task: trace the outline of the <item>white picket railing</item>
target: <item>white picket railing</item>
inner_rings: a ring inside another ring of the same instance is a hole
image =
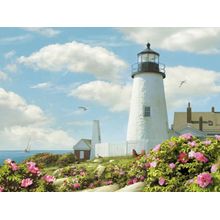
[[[135,149],[137,153],[139,153],[143,150],[149,150],[148,147],[148,141],[142,141],[138,142],[131,142],[113,143],[104,143],[96,144],[95,147],[95,156],[109,157],[114,156],[123,156],[130,155],[132,154],[132,150]]]

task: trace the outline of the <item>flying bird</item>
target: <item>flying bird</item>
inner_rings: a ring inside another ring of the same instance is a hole
[[[89,109],[87,107],[83,106],[79,106],[78,108],[84,111],[87,111]]]
[[[181,87],[185,82],[186,84],[186,80],[182,80],[184,81],[181,81],[179,87]]]

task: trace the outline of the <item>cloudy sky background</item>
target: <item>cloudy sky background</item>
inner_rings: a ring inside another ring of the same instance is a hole
[[[132,85],[130,65],[136,62],[136,54],[144,49],[146,42],[151,42],[152,48],[160,53],[160,62],[165,63],[167,76],[164,81],[168,111],[169,123],[172,124],[174,111],[185,111],[188,101],[192,102],[193,111],[210,111],[211,106],[215,106],[218,112],[220,108],[220,64],[219,60],[220,52],[220,28],[1,28],[0,35],[0,149],[22,149],[27,145],[28,139],[32,138],[32,146],[36,149],[71,149],[73,144],[81,138],[91,138],[91,120],[100,119],[102,140],[114,142],[124,141],[126,137],[129,103]],[[77,106],[87,106],[89,111],[83,112]],[[179,82],[186,79],[186,83],[179,89]]]

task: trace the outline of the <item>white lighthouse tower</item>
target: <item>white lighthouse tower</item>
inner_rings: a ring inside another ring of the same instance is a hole
[[[167,111],[165,97],[163,80],[165,77],[165,66],[159,63],[159,53],[155,52],[150,48],[150,44],[148,42],[147,48],[138,54],[138,60],[137,64],[133,65],[132,71],[133,85],[130,107],[130,111],[129,118],[127,134],[127,141],[136,151],[140,151],[142,147],[142,149],[148,150],[158,144],[167,139],[168,139],[168,126]]]

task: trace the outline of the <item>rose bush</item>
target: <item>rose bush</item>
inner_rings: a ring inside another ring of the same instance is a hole
[[[9,159],[5,160],[4,165],[0,167],[0,192],[34,192],[55,191],[55,189],[52,183],[53,183],[54,179],[52,176],[48,176],[42,172],[39,168],[36,163],[32,162],[28,162],[24,164],[17,164],[13,161]]]
[[[143,156],[147,159],[148,163],[156,163],[157,165],[153,167],[152,166],[147,169],[147,177],[145,181],[146,187],[145,185],[144,191],[154,191],[156,192],[161,191],[182,192],[184,191],[189,192],[220,191],[220,173],[219,169],[220,149],[220,137],[210,138],[204,141],[194,137],[190,134],[185,134],[179,137],[174,137],[162,143],[159,150],[151,150],[147,156]]]

